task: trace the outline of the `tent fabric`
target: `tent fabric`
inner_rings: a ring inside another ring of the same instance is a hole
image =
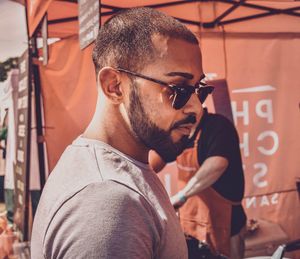
[[[287,234],[291,240],[299,238],[300,206],[299,198],[296,188],[296,180],[299,176],[298,163],[300,149],[299,132],[300,120],[299,111],[300,89],[298,79],[298,65],[300,61],[300,37],[293,34],[273,34],[271,38],[267,33],[257,34],[228,34],[223,35],[203,35],[200,44],[202,49],[204,69],[205,72],[215,74],[221,78],[226,76],[229,87],[233,114],[239,134],[246,181],[246,188],[244,204],[248,218],[259,218],[278,223]],[[300,254],[298,250],[296,253],[299,259]]]
[[[42,89],[42,93],[44,105],[45,129],[45,138],[47,147],[49,170],[52,170],[61,154],[67,145],[82,132],[93,114],[97,96],[95,75],[91,57],[92,45],[81,52],[79,46],[78,38],[77,37],[54,43],[50,46],[49,53],[50,58],[47,66],[40,65],[40,72]]]
[[[225,37],[225,52],[228,65],[227,81],[229,85],[235,123],[239,131],[242,148],[243,159],[249,182],[255,183],[259,188],[248,186],[246,195],[255,193],[260,194],[265,193],[264,187],[268,186],[268,191],[272,192],[281,189],[295,189],[295,179],[299,174],[297,167],[297,154],[300,150],[300,144],[298,140],[299,125],[300,121],[298,104],[299,106],[300,89],[297,80],[298,69],[297,65],[300,61],[300,39],[292,36],[288,37],[279,35],[275,38],[271,39],[260,37]],[[224,39],[207,37],[201,41],[203,56],[204,70],[209,73],[213,72],[224,77],[224,64],[220,66],[220,58],[214,58],[213,52],[216,56],[223,51]],[[283,181],[278,181],[282,176],[282,172],[288,172],[290,178]],[[268,164],[268,172],[264,173],[264,166],[259,163]],[[261,171],[260,176],[254,176]],[[262,177],[266,182],[261,181]]]
[[[232,23],[224,25],[224,29],[229,32],[289,32],[300,33],[299,20],[300,22],[299,2],[290,0],[282,1],[269,1],[254,0],[245,2],[246,6],[241,5],[224,18],[222,21],[226,21],[238,18],[257,14],[261,15],[264,14],[268,16],[236,23]],[[110,16],[109,12],[115,11],[119,8],[127,8],[137,6],[149,6],[174,3],[173,5],[156,8],[157,9],[178,18],[196,22],[210,22],[233,6],[234,1],[228,2],[208,1],[210,2],[185,1],[163,0],[135,0],[129,1],[101,0],[101,23],[105,22]],[[29,31],[31,36],[45,13],[48,15],[48,32],[50,38],[63,38],[72,36],[78,34],[78,4],[74,2],[55,0],[27,0],[28,21]],[[292,8],[296,8],[293,15],[282,14],[278,15],[268,15],[269,10],[265,10],[265,7],[283,10]],[[199,30],[199,26],[189,25],[195,30]],[[208,29],[208,31],[214,31],[219,29],[217,28],[213,29]],[[259,5],[259,9],[253,7],[253,5]]]
[[[26,7],[28,23],[29,36],[32,36],[37,27],[47,11],[50,4],[52,0],[26,0]]]

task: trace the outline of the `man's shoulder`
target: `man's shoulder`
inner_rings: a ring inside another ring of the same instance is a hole
[[[142,195],[134,190],[130,188],[126,185],[116,181],[109,179],[105,180],[92,182],[88,184],[81,189],[76,192],[70,197],[65,197],[63,204],[60,205],[58,209],[63,209],[68,215],[73,210],[78,212],[79,214],[81,210],[84,215],[88,211],[96,214],[97,215],[99,212],[103,213],[107,210],[110,210],[114,217],[119,217],[118,211],[120,212],[125,209],[128,209],[141,206],[148,207],[149,205]],[[71,210],[68,212],[66,211]]]
[[[48,179],[44,188],[40,201],[38,210],[47,217],[55,214],[57,210],[67,202],[78,199],[84,194],[84,198],[93,201],[100,201],[104,198],[109,204],[109,200],[123,200],[122,196],[135,200],[144,201],[149,200],[148,194],[146,190],[152,189],[147,187],[148,185],[147,180],[142,172],[128,161],[117,154],[106,149],[83,146],[70,145],[64,152]]]
[[[138,222],[142,219],[150,224],[153,224],[153,213],[148,203],[136,192],[126,186],[111,180],[106,180],[99,182],[94,182],[87,185],[69,197],[66,196],[48,213],[42,210],[45,205],[43,201],[36,214],[33,231],[31,246],[35,255],[41,255],[41,253],[48,255],[52,255],[58,251],[63,254],[64,245],[71,240],[69,245],[72,246],[78,242],[84,244],[83,238],[88,238],[86,245],[88,250],[93,249],[99,252],[97,246],[101,247],[101,243],[107,242],[101,238],[110,235],[112,231],[125,231],[129,233],[130,222],[134,219]],[[72,248],[70,251],[77,250]]]
[[[49,177],[44,188],[39,206],[40,207],[44,206],[47,211],[46,214],[50,214],[67,201],[71,199],[75,199],[83,193],[92,199],[94,194],[101,200],[102,197],[110,198],[109,194],[111,189],[111,198],[122,192],[122,196],[125,191],[128,195],[134,192],[138,193],[138,188],[133,184],[130,185],[131,176],[128,171],[122,170],[122,166],[125,163],[116,155],[108,156],[106,151],[102,152],[93,150],[94,147],[70,145],[66,149],[55,167]],[[103,185],[108,186],[108,189],[103,188]],[[87,192],[87,191],[94,187],[93,191]],[[103,166],[106,164],[112,165],[108,167]],[[107,193],[103,193],[105,189]]]
[[[53,197],[54,202],[60,197],[68,196],[67,193],[71,195],[81,189],[85,186],[91,183],[101,180],[95,157],[92,153],[88,148],[80,148],[69,145],[63,153],[61,157],[52,171],[46,182],[43,192],[44,196]]]

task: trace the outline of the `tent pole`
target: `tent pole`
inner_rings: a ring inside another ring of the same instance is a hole
[[[41,84],[40,79],[39,68],[38,64],[33,63],[32,68],[34,84],[34,88],[35,108],[36,117],[37,137],[38,159],[39,165],[40,179],[40,183],[41,191],[42,191],[45,184],[46,179],[45,178],[45,164],[44,143],[43,125],[42,114],[41,93]],[[38,52],[36,44],[36,36],[35,36],[31,39],[35,41],[33,53],[33,58],[38,58]]]

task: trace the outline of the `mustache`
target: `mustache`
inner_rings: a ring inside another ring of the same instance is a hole
[[[170,130],[176,129],[178,127],[185,124],[195,124],[196,122],[196,116],[194,115],[190,115],[184,119],[181,120],[174,123]]]

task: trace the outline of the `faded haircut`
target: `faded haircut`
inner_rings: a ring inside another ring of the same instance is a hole
[[[172,38],[181,39],[194,44],[198,44],[198,40],[195,36],[187,27],[177,20],[165,14],[151,8],[139,7],[140,8],[135,8],[124,10],[111,17],[100,29],[96,41],[92,56],[96,71],[97,74],[100,69],[106,66],[128,69],[134,71],[140,70],[146,65],[154,61],[156,56],[156,51],[152,41],[152,36],[156,34]]]

